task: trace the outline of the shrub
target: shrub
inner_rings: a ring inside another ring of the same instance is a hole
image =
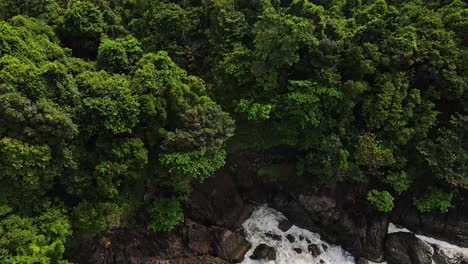
[[[393,209],[394,205],[394,199],[390,193],[386,191],[382,191],[372,190],[370,191],[369,191],[367,199],[373,205],[380,211],[383,212],[389,212]]]
[[[151,221],[147,227],[151,230],[169,232],[178,224],[184,220],[183,212],[178,200],[165,198],[157,199],[153,204],[151,211]]]
[[[423,196],[419,198],[414,200],[414,204],[418,210],[422,213],[427,213],[433,211],[437,209],[442,213],[447,213],[449,208],[453,207],[452,201],[457,192],[452,192],[448,193],[437,189],[433,189],[428,192],[426,192]]]

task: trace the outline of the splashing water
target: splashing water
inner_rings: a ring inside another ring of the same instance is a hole
[[[322,263],[331,264],[355,264],[355,257],[345,250],[340,246],[332,245],[320,239],[320,235],[298,227],[293,225],[290,229],[285,232],[281,231],[278,227],[279,222],[286,219],[282,214],[266,205],[256,208],[250,218],[243,223],[243,227],[246,233],[246,238],[252,244],[252,248],[246,253],[244,260],[241,264],[318,264]],[[415,234],[418,238],[431,245],[436,245],[448,256],[459,254],[468,256],[468,248],[462,248],[440,240],[429,237]],[[249,259],[256,247],[261,244],[265,244],[276,249],[276,260],[267,261]],[[388,233],[401,232],[412,232],[404,227],[398,227],[390,222],[388,229]],[[308,250],[308,246],[316,244],[322,253],[315,258]],[[294,238],[294,242],[290,242],[285,236],[292,235]],[[281,237],[276,239],[270,234],[278,235]],[[298,253],[293,249],[300,249],[303,253]],[[369,261],[368,264],[377,264],[377,263]],[[386,262],[382,262],[381,264],[386,264]]]
[[[252,248],[248,251],[242,264],[311,264],[320,263],[320,260],[324,261],[329,264],[355,264],[354,258],[351,254],[344,250],[339,246],[331,245],[320,239],[320,235],[298,227],[293,225],[290,229],[285,232],[281,231],[278,227],[280,221],[286,219],[282,214],[264,205],[257,208],[249,219],[244,222],[243,227],[246,232],[247,240],[252,243]],[[249,258],[257,246],[263,243],[276,249],[276,261],[271,261],[253,260]],[[322,252],[319,256],[315,257],[308,251],[308,246],[313,244],[317,245]],[[280,241],[276,240],[270,236],[266,235],[268,233],[282,236]],[[292,243],[285,237],[289,234],[294,236],[295,241]],[[298,253],[293,249],[301,249],[302,253]],[[325,245],[326,251],[322,245]]]
[[[468,256],[468,248],[464,248],[451,244],[447,242],[430,237],[425,236],[421,235],[415,234],[418,238],[430,245],[435,245],[441,249],[445,254],[446,255],[452,258],[456,255],[459,254],[466,256]],[[405,232],[414,233],[409,230],[403,227],[396,226],[395,224],[391,223],[390,222],[388,229],[388,233],[403,232]]]

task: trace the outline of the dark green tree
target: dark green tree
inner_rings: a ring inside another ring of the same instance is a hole
[[[92,3],[88,1],[78,1],[71,6],[71,8],[67,9],[63,18],[63,23],[60,27],[60,37],[65,46],[69,47],[72,49],[75,56],[87,58],[95,58],[96,56],[103,32],[104,25],[105,25],[101,11]]]

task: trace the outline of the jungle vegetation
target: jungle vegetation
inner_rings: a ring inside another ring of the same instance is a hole
[[[465,205],[468,189],[468,8],[463,0],[91,0],[0,0],[0,263],[67,263],[63,256],[65,250],[103,230],[121,226],[141,226],[158,231],[169,231],[184,219],[183,204],[189,202],[191,183],[203,181],[225,165],[227,155],[238,151],[267,152],[276,148],[287,148],[295,162],[298,176],[312,178],[325,189],[345,183],[361,184],[369,191],[363,200],[384,213],[391,212],[397,199],[405,199],[421,212],[444,212]],[[261,171],[274,174],[275,166]]]

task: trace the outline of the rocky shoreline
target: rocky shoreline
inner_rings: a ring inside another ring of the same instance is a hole
[[[252,213],[255,205],[267,203],[270,207],[284,214],[290,221],[282,224],[284,229],[293,224],[320,234],[329,243],[338,244],[358,258],[356,263],[377,262],[386,261],[390,264],[431,263],[433,255],[435,263],[468,263],[467,256],[458,256],[456,260],[452,260],[435,247],[423,242],[412,234],[403,232],[387,234],[390,221],[410,228],[415,231],[430,235],[464,247],[468,247],[468,218],[465,212],[443,216],[429,215],[421,215],[407,208],[397,210],[389,216],[378,213],[368,206],[354,202],[363,200],[357,198],[361,193],[359,187],[337,188],[332,192],[323,192],[310,179],[296,176],[292,173],[285,180],[281,180],[258,177],[254,169],[241,160],[237,162],[232,162],[215,176],[195,186],[189,203],[186,207],[186,222],[170,234],[160,234],[142,230],[119,229],[108,231],[91,241],[84,242],[72,255],[72,262],[83,264],[89,263],[104,264],[116,263],[129,264],[197,264],[240,263],[251,246],[242,233],[242,224]],[[271,249],[256,249],[253,257],[272,256]],[[291,166],[285,162],[284,167]]]

